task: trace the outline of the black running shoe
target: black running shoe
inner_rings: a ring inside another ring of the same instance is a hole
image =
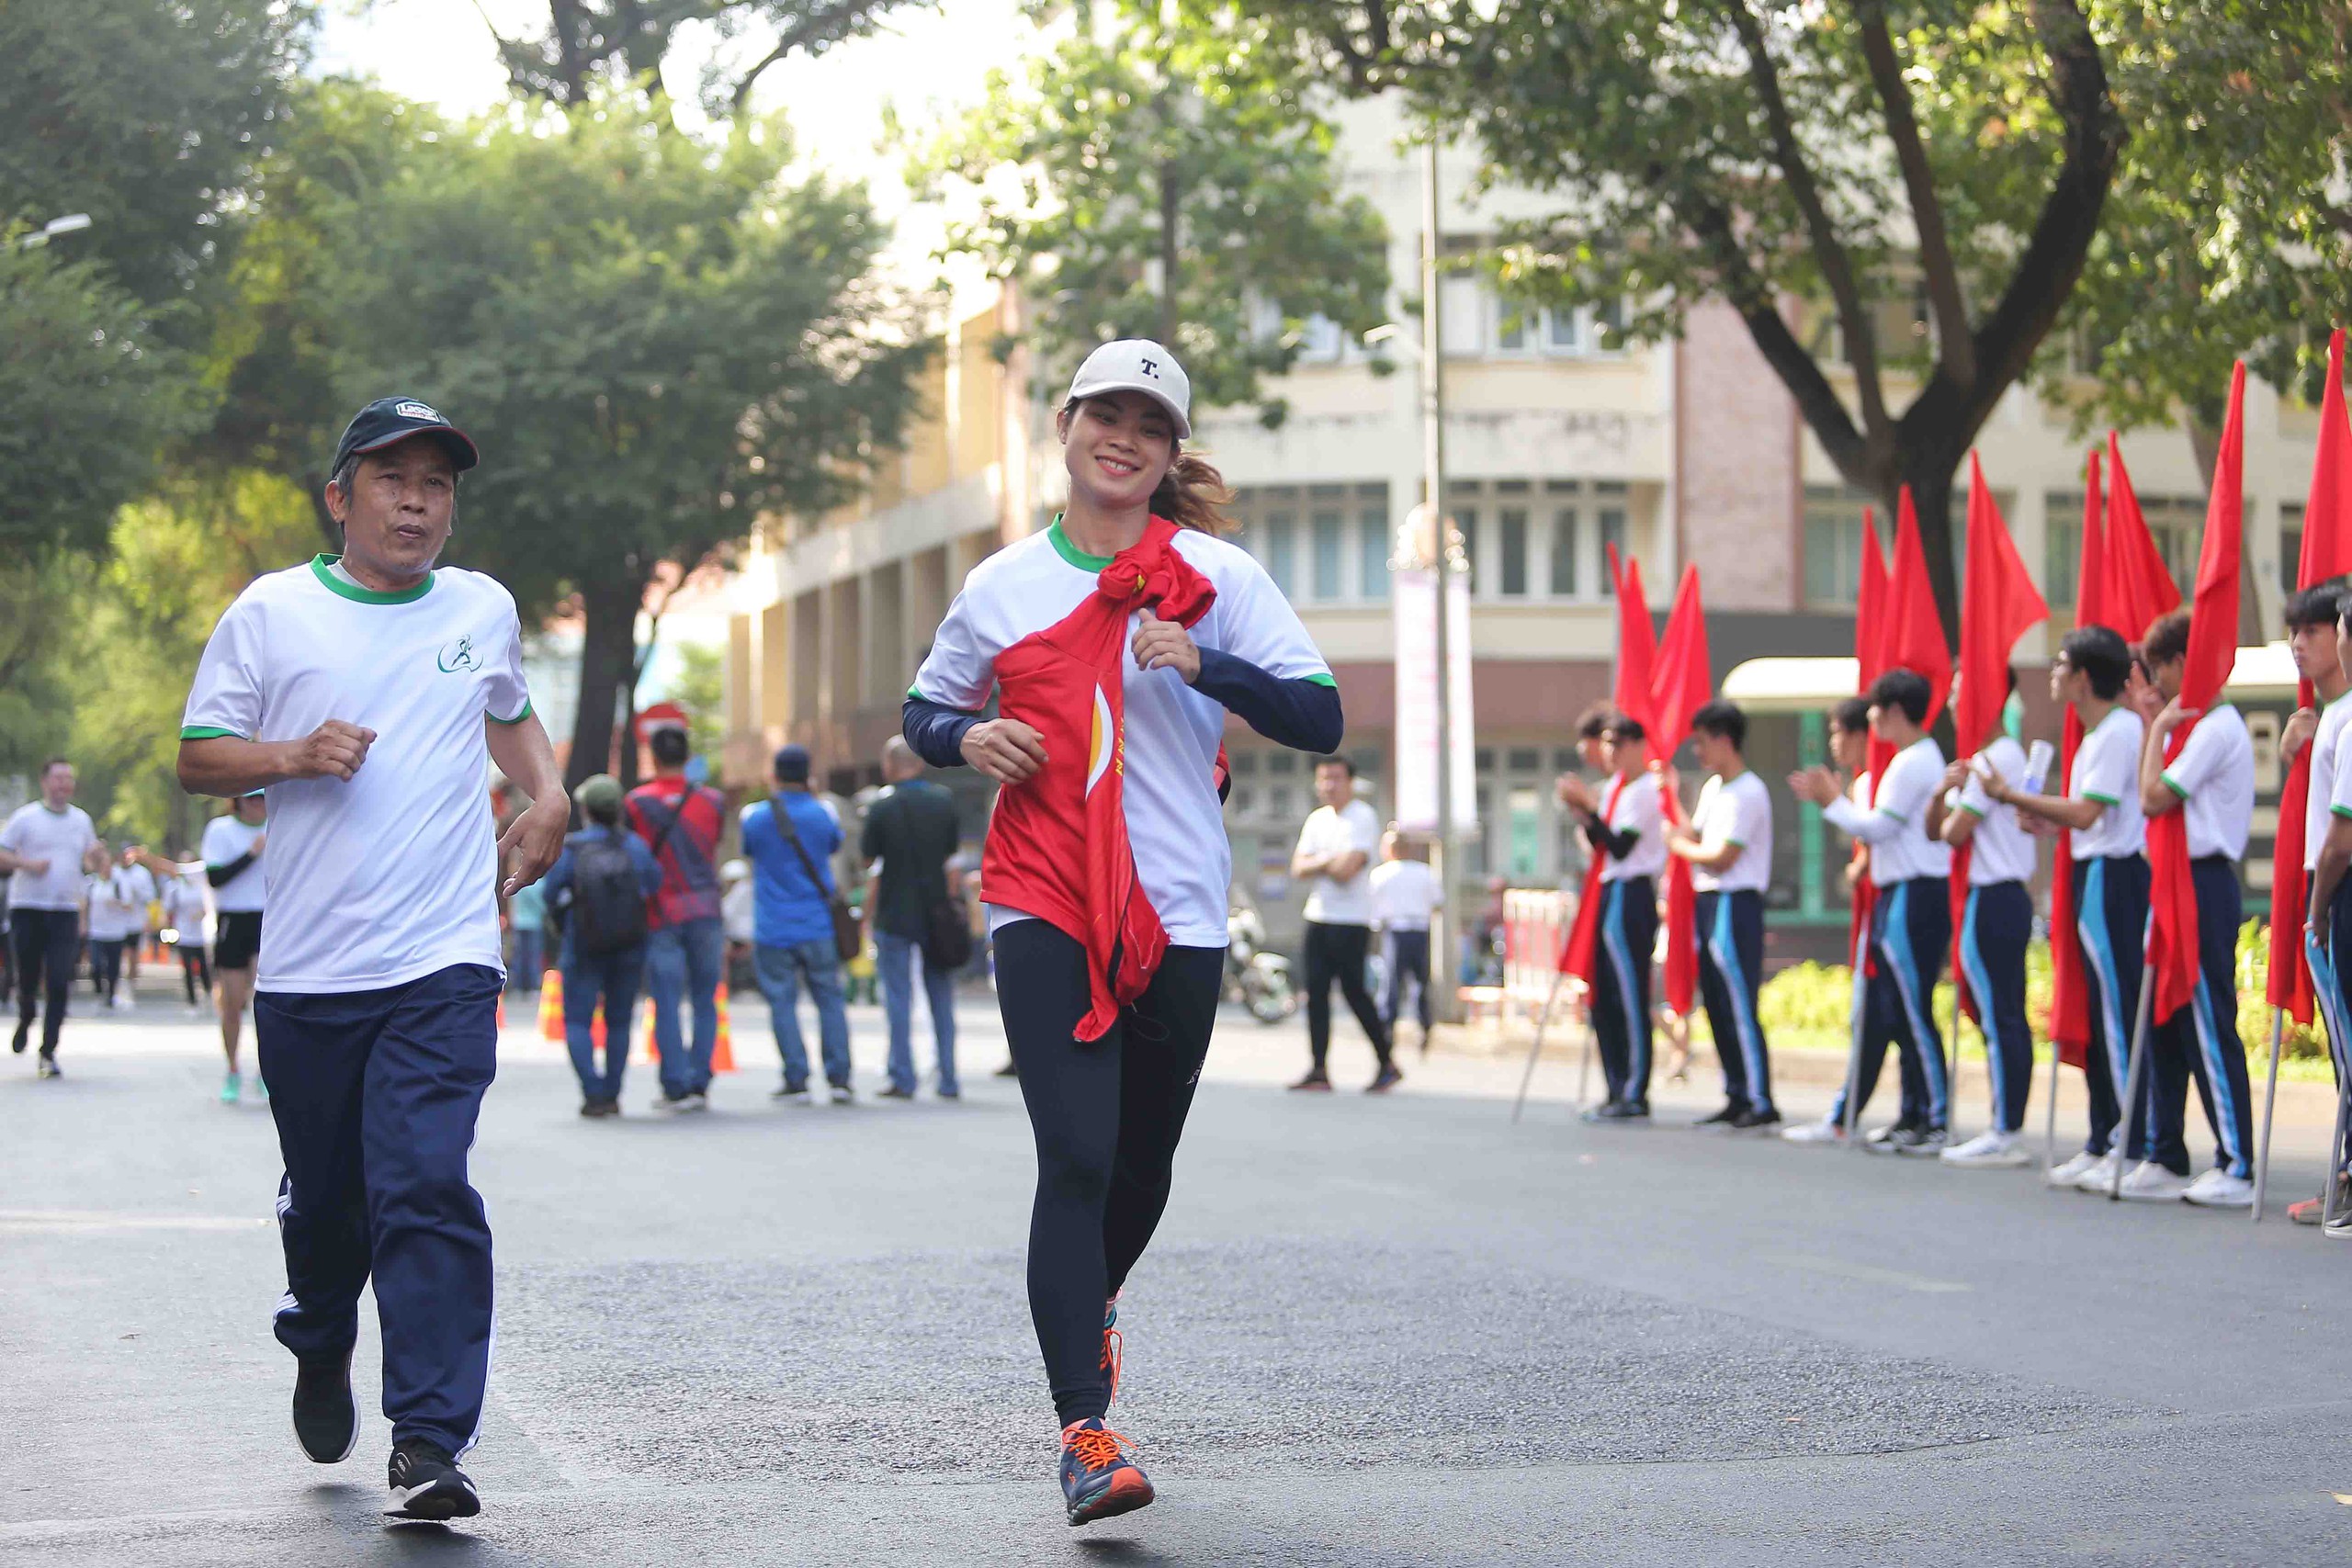
[[[1324,1071],[1318,1069],[1310,1071],[1299,1080],[1288,1086],[1291,1091],[1322,1092],[1331,1092],[1332,1086],[1328,1076]]]
[[[1746,1131],[1768,1129],[1778,1125],[1783,1120],[1776,1110],[1758,1110],[1752,1108],[1742,1111],[1728,1123],[1733,1131]]]
[[[13,1034],[11,1047],[12,1054],[22,1055],[28,1047],[31,1020],[20,1021]]]
[[[1403,1074],[1391,1064],[1381,1067],[1374,1080],[1368,1085],[1365,1092],[1376,1094],[1386,1093],[1402,1081]]]
[[[389,1480],[395,1506],[386,1510],[387,1517],[400,1519],[438,1521],[476,1516],[481,1505],[472,1483],[445,1450],[424,1438],[405,1438],[395,1443],[389,1465]]]
[[[1742,1113],[1744,1108],[1735,1103],[1727,1103],[1724,1108],[1710,1115],[1700,1119],[1691,1125],[1698,1127],[1729,1127]]]
[[[358,1419],[349,1378],[352,1352],[347,1350],[300,1359],[292,1405],[293,1429],[305,1454],[315,1462],[331,1465],[346,1459],[356,1443]]]

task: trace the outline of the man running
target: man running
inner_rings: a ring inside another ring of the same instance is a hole
[[[76,783],[74,767],[64,758],[51,758],[40,770],[41,798],[19,807],[0,829],[0,871],[10,873],[9,900],[11,934],[19,1013],[10,1049],[19,1055],[27,1050],[36,1015],[43,1020],[36,1075],[44,1080],[61,1077],[55,1055],[67,1010],[78,947],[85,877],[106,870],[107,853],[87,814],[72,803]]]
[[[274,1331],[298,1359],[292,1418],[303,1451],[322,1464],[346,1458],[358,1438],[349,1379],[359,1292],[373,1280],[384,1351],[381,1407],[392,1424],[392,1517],[435,1520],[475,1515],[480,1499],[457,1461],[480,1434],[492,1326],[492,1236],[467,1168],[481,1099],[494,1074],[501,960],[496,897],[538,879],[560,852],[570,812],[550,745],[528,702],[514,601],[490,577],[435,564],[451,533],[458,477],[479,460],[472,442],[423,401],[390,397],[366,406],[342,434],[323,497],[345,551],[256,579],[223,615],[203,653],[185,717],[177,776],[189,792],[232,796],[268,790],[270,913],[258,960],[255,1015],[259,1054],[286,1167],[277,1204],[288,1278]],[[535,803],[496,835],[489,789],[492,763]]]
[[[254,988],[254,965],[260,946],[266,881],[263,863],[266,842],[266,801],[258,789],[232,800],[231,812],[208,823],[199,847],[207,882],[211,886],[217,917],[214,961],[218,977],[216,1004],[227,1071],[220,1097],[223,1103],[237,1103],[242,1094],[240,1055],[243,1022]]]

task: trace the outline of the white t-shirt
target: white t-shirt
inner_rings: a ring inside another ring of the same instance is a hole
[[[2139,760],[2145,727],[2138,713],[2119,705],[2083,738],[2077,749],[2069,783],[2071,798],[2101,802],[2108,808],[2091,829],[2072,831],[2071,852],[2076,861],[2098,857],[2126,857],[2145,852],[2144,820],[2139,799]]]
[[[1692,827],[1700,835],[1702,848],[1714,852],[1728,844],[1740,846],[1741,853],[1722,872],[1693,865],[1692,886],[1696,892],[1763,890],[1770,885],[1773,810],[1767,787],[1751,768],[1726,783],[1718,775],[1711,775],[1702,787],[1692,818]]]
[[[2314,871],[2330,818],[2329,803],[2333,795],[2336,761],[2348,721],[2352,723],[2352,691],[2348,691],[2323,707],[2312,741],[2312,768],[2306,809],[2305,871]]]
[[[213,818],[205,829],[201,842],[201,858],[208,867],[226,867],[244,857],[266,830],[266,824],[248,825],[229,815]],[[224,912],[256,912],[266,908],[266,874],[263,863],[256,861],[214,890],[216,909]],[[368,763],[374,760],[372,747]],[[263,859],[268,859],[266,848]]]
[[[2233,704],[2220,703],[2202,716],[2181,745],[2180,752],[2164,770],[2162,780],[2181,800],[2191,859],[2221,854],[2237,862],[2245,857],[2256,796],[2255,761],[2250,733],[2241,712]]]
[[[1437,882],[1430,864],[1416,859],[1384,861],[1373,867],[1369,874],[1373,923],[1385,931],[1429,931],[1432,913],[1442,902]]]
[[[2035,871],[2036,852],[2032,840],[2018,821],[2015,807],[1993,802],[1973,765],[1966,780],[1949,802],[1948,809],[1964,810],[1978,820],[1970,840],[1969,886],[1979,887],[2030,879]],[[2021,787],[2027,765],[2026,750],[2016,739],[2001,735],[1978,753],[1997,777],[2013,787]]]
[[[176,931],[179,944],[185,947],[207,947],[211,942],[208,882],[201,872],[184,873],[164,882],[161,893],[165,925]]]
[[[88,935],[95,940],[114,941],[141,935],[146,928],[149,903],[158,897],[153,874],[143,866],[116,864],[104,873],[88,878],[89,917]]]
[[[1141,671],[1130,657],[1125,667],[1125,748],[1123,803],[1137,876],[1172,945],[1224,947],[1232,854],[1211,773],[1227,715],[1223,705],[1193,690],[1174,670]],[[942,622],[913,684],[912,695],[975,713],[983,707],[995,682],[995,659],[1007,648],[1061,621],[1093,592],[1105,558],[1081,554],[1057,525],[1000,550],[973,569]],[[1329,669],[1289,604],[1251,557],[1238,547],[1196,530],[1182,530],[1172,547],[1216,588],[1216,603],[1189,633],[1197,646],[1230,653],[1278,677],[1333,683]],[[990,908],[991,930],[1001,923],[1001,907]]]
[[[460,963],[502,970],[485,719],[518,723],[530,713],[514,601],[494,579],[461,569],[440,568],[414,590],[384,595],[334,579],[324,558],[256,579],[223,615],[204,651],[184,719],[183,739],[232,734],[261,741],[297,740],[331,717],[375,730],[378,737],[354,779],[292,780],[268,788],[266,881],[268,901],[256,985],[265,991],[339,992],[390,987]]]
[[[1883,887],[1917,878],[1948,876],[1951,861],[1950,847],[1927,834],[1926,817],[1946,768],[1939,744],[1926,736],[1895,753],[1879,777],[1873,795],[1874,808],[1867,813],[1843,795],[1824,807],[1826,819],[1871,847],[1870,871],[1873,884]]]
[[[81,807],[70,805],[55,812],[37,799],[17,808],[0,828],[0,846],[14,855],[48,862],[47,871],[38,875],[19,868],[9,876],[9,905],[14,908],[70,911],[81,908],[85,894],[84,856],[97,840],[92,820]]]
[[[1630,780],[1620,792],[1605,825],[1615,833],[1631,829],[1640,835],[1632,852],[1621,860],[1603,855],[1601,879],[1604,884],[1639,877],[1659,878],[1666,869],[1668,855],[1665,846],[1659,783],[1657,775],[1645,772]],[[1601,786],[1601,804],[1608,807],[1610,792],[1617,787],[1613,779]]]
[[[1380,835],[1379,822],[1369,804],[1354,799],[1336,812],[1329,807],[1317,807],[1305,821],[1297,844],[1298,854],[1329,857],[1358,851],[1366,858],[1353,876],[1343,882],[1327,874],[1310,877],[1303,918],[1315,923],[1367,926],[1373,922],[1374,908],[1370,880]]]

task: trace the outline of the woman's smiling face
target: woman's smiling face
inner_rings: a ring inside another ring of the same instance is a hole
[[[1145,393],[1120,390],[1086,398],[1063,414],[1059,422],[1065,447],[1065,459],[1073,491],[1103,510],[1123,510],[1147,504],[1173,463],[1177,448],[1171,422],[1163,405]]]

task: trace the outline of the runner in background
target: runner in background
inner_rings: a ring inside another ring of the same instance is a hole
[[[192,869],[179,862],[175,852],[173,874],[160,879],[165,925],[173,936],[173,952],[180,964],[188,1015],[194,1018],[212,1009],[214,984],[210,955],[212,916],[200,861]]]
[[[1382,836],[1382,863],[1372,872],[1371,891],[1374,928],[1383,935],[1385,977],[1380,1013],[1393,1043],[1408,979],[1414,987],[1422,1055],[1428,1053],[1433,1021],[1430,942],[1431,919],[1443,902],[1436,878],[1428,862],[1426,845],[1411,841],[1392,823]]]
[[[242,1098],[241,1040],[245,1012],[253,998],[268,883],[264,863],[267,806],[263,792],[254,791],[232,799],[230,812],[207,823],[199,847],[204,875],[211,889],[216,916],[213,957],[217,976],[216,1000],[226,1073],[219,1097],[223,1103],[235,1103]]]
[[[145,938],[151,907],[158,894],[154,877],[140,861],[141,852],[128,847],[118,856],[109,852],[109,864],[90,878],[88,888],[88,941],[92,985],[103,1007],[123,1012],[136,1007],[132,994],[122,986],[127,953]]]

